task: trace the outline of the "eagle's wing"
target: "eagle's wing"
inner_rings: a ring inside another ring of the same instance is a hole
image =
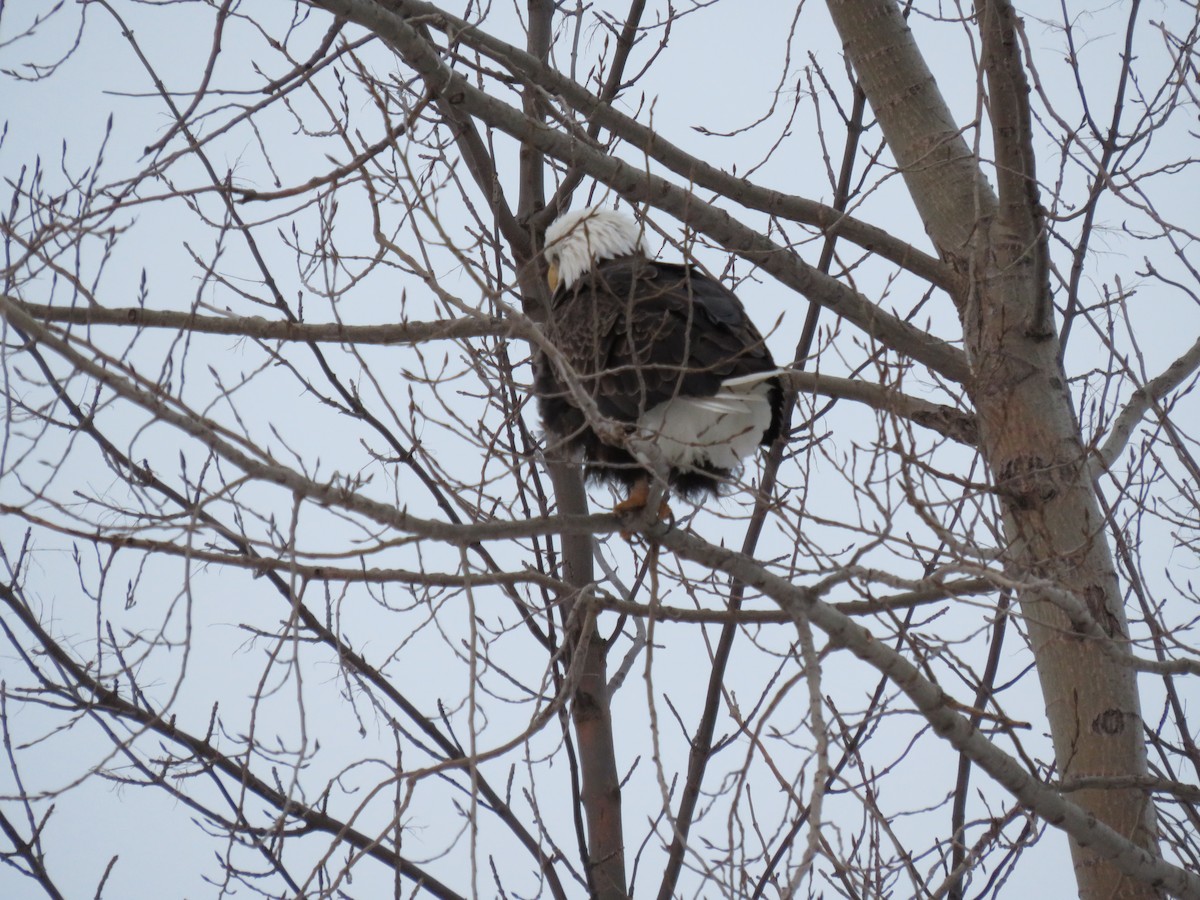
[[[591,291],[596,307],[618,302],[621,307],[608,333],[603,335],[596,354],[603,355],[603,365],[586,373],[596,377],[595,394],[601,413],[620,420],[637,421],[644,412],[675,397],[713,397],[726,381],[776,369],[760,333],[750,321],[737,297],[721,284],[691,266],[635,260],[597,265]]]

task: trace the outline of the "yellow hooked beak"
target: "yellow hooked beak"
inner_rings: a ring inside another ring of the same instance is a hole
[[[557,289],[559,281],[559,273],[558,266],[550,262],[547,275],[547,281],[552,295]]]

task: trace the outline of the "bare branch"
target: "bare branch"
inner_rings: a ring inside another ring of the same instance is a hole
[[[1135,390],[1124,408],[1116,418],[1103,445],[1097,448],[1095,457],[1098,464],[1105,469],[1110,468],[1121,454],[1137,426],[1151,409],[1162,415],[1159,402],[1200,369],[1200,338],[1188,350],[1172,363],[1158,376]]]
[[[965,381],[968,369],[961,352],[917,329],[803,262],[793,253],[740,224],[727,213],[695,197],[694,193],[604,154],[575,137],[530,122],[519,111],[476,88],[442,62],[436,53],[405,20],[368,0],[316,0],[321,7],[352,20],[388,38],[424,78],[431,91],[453,97],[463,110],[475,115],[526,144],[559,159],[569,160],[634,203],[647,203],[673,215],[769,273],[794,290],[847,319],[866,332],[952,380]]]
[[[804,619],[821,629],[835,646],[844,647],[888,677],[915,704],[941,738],[966,755],[1044,820],[1065,832],[1082,845],[1094,849],[1121,872],[1141,882],[1183,897],[1200,897],[1200,878],[1150,853],[1102,823],[1034,777],[1019,762],[1005,753],[950,706],[944,689],[925,678],[915,666],[843,614],[817,599],[811,589],[797,588],[743,556],[670,528],[654,538],[686,559],[702,561],[747,582],[775,601],[795,619]]]
[[[486,337],[515,337],[513,326],[503,320],[482,314],[477,318],[448,319],[444,321],[370,325],[347,325],[339,322],[317,323],[267,319],[259,316],[211,316],[167,310],[155,310],[138,307],[108,308],[94,306],[76,307],[55,307],[26,303],[6,294],[3,302],[22,309],[30,318],[49,323],[128,326],[136,328],[160,328],[185,332],[228,335],[266,340],[365,345],[415,344],[438,340],[453,340]]]

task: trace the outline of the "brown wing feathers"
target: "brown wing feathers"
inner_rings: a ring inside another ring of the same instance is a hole
[[[648,410],[677,396],[704,397],[715,395],[725,380],[776,369],[769,352],[736,296],[718,282],[689,266],[648,261],[638,253],[622,258],[598,262],[571,287],[560,287],[553,298],[547,334],[579,378],[581,388],[593,397],[601,414],[620,422],[634,423]],[[534,382],[546,430],[569,445],[583,450],[592,475],[631,484],[641,471],[625,450],[602,443],[589,426],[548,359],[538,357]],[[710,472],[673,473],[673,479],[692,488],[717,489],[715,478],[729,473],[715,469]],[[773,441],[778,429],[782,393],[776,380],[771,387],[772,424],[762,443]]]
[[[775,368],[762,338],[746,316],[738,299],[720,284],[691,267],[638,260],[602,262],[563,301],[563,339],[555,342],[567,355],[605,415],[627,422],[634,422],[641,413],[676,396],[714,396],[723,380]]]

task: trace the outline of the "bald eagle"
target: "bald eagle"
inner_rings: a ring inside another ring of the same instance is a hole
[[[629,216],[593,207],[561,216],[545,232],[545,250],[551,299],[545,330],[550,343],[579,380],[576,388],[593,400],[599,413],[654,443],[669,466],[668,483],[676,492],[693,499],[717,494],[721,485],[758,445],[769,445],[779,434],[782,416],[781,376],[763,339],[734,293],[693,266],[649,259],[641,227]],[[560,370],[541,352],[535,360],[535,390],[547,437],[581,453],[590,478],[626,488],[628,498],[617,506],[618,512],[639,509],[647,504],[651,475],[627,449],[597,435]]]

